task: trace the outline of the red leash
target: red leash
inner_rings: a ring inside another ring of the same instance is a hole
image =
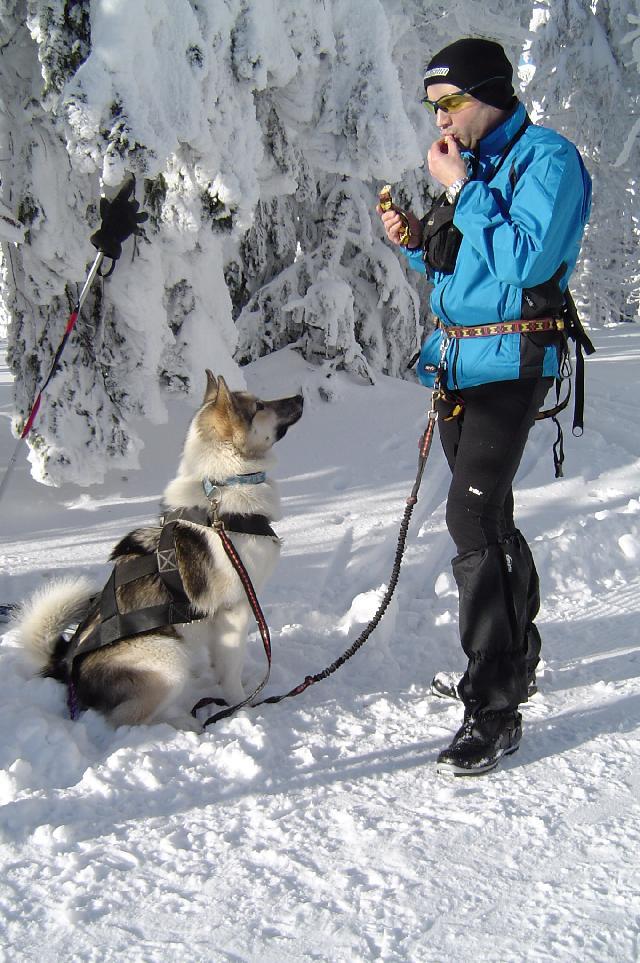
[[[267,670],[263,679],[251,694],[243,701],[233,706],[227,706],[223,699],[203,698],[193,707],[191,714],[195,717],[198,709],[214,704],[227,707],[207,718],[203,725],[203,729],[207,726],[230,716],[240,709],[251,703],[262,690],[267,683],[270,676],[272,657],[271,640],[268,626],[250,577],[232,542],[222,527],[215,529],[221,540],[226,553],[241,581],[256,620],[261,636],[267,660]]]

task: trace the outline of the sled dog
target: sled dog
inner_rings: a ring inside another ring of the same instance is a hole
[[[18,642],[33,655],[42,675],[72,685],[80,707],[99,710],[113,726],[167,721],[179,728],[199,729],[184,700],[196,677],[219,683],[225,700],[232,706],[247,698],[241,679],[248,626],[253,614],[240,580],[211,521],[222,523],[258,594],[279,558],[280,543],[269,524],[280,516],[277,486],[266,474],[273,464],[272,447],[302,415],[303,399],[301,395],[266,402],[245,391],[231,391],[223,379],[208,371],[205,397],[189,427],[178,472],[164,491],[164,507],[174,521],[169,554],[173,575],[179,575],[184,602],[197,619],[188,623],[175,618],[143,632],[135,621],[138,611],[162,612],[174,598],[161,570],[122,581],[124,571],[153,564],[161,557],[162,522],[129,532],[112,550],[112,605],[118,625],[128,627],[124,635],[104,642],[105,607],[106,586],[101,595],[85,578],[70,578],[47,584],[25,603],[16,617]],[[73,635],[66,631],[74,622],[80,625]]]

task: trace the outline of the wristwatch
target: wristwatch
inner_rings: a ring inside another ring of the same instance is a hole
[[[469,176],[465,175],[457,180],[446,189],[446,197],[449,203],[453,204],[455,200],[456,200],[462,189],[469,180]]]

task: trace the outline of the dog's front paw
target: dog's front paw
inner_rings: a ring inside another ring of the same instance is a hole
[[[229,706],[235,706],[245,702],[248,697],[244,689],[241,685],[221,685],[222,691],[225,700]]]

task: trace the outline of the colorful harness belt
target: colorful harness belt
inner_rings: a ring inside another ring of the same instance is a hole
[[[562,332],[566,326],[563,320],[554,318],[543,318],[532,320],[517,320],[477,326],[448,326],[439,320],[439,325],[448,337],[458,339],[481,337],[487,337],[495,335],[522,333],[536,333],[552,331]]]

